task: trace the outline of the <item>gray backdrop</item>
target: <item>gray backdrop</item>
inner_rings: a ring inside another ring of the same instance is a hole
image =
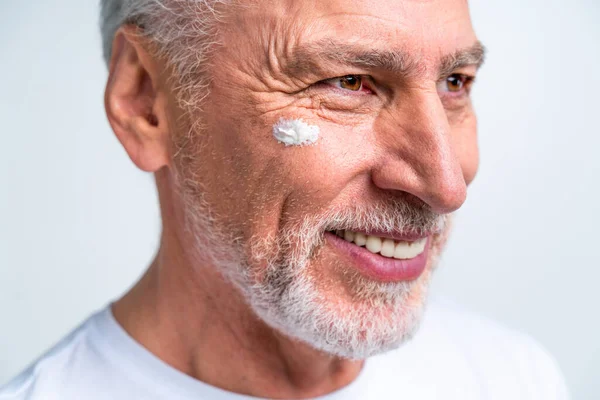
[[[480,119],[481,169],[458,219],[455,233],[433,286],[435,291],[537,338],[559,361],[575,399],[593,399],[600,391],[599,266],[597,257],[600,195],[599,119],[600,109],[600,3],[596,0],[472,0],[474,27],[490,52],[474,94]],[[136,170],[112,134],[104,116],[102,95],[106,74],[101,58],[96,1],[66,0],[59,1],[33,0],[25,2],[0,0],[0,382],[6,381],[94,310],[100,308],[131,285],[153,257],[159,233],[157,201],[151,176]]]

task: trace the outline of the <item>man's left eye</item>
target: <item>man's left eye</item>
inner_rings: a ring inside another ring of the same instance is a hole
[[[360,91],[363,87],[363,78],[358,75],[348,75],[346,76],[330,79],[325,82],[341,89],[352,91]]]
[[[452,74],[438,84],[438,89],[443,92],[459,93],[465,89],[467,89],[472,82],[474,78],[463,74]]]

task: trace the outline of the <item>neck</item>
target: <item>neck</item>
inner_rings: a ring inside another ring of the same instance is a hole
[[[209,264],[199,265],[186,256],[186,248],[177,236],[165,230],[157,257],[141,280],[121,299],[113,307],[114,316],[127,332],[142,345],[171,366],[201,381],[226,390],[251,396],[275,398],[303,398],[324,395],[349,384],[357,377],[362,367],[362,362],[342,359],[320,352],[309,346],[279,334],[255,316],[236,289]]]

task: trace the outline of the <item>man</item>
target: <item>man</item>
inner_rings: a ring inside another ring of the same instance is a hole
[[[477,170],[476,121],[469,95],[484,52],[472,29],[466,0],[384,0],[359,2],[347,0],[104,0],[101,7],[104,48],[110,71],[105,98],[106,112],[113,130],[136,166],[155,175],[163,220],[161,247],[146,274],[123,298],[93,316],[0,392],[0,399],[243,399],[258,398],[401,399],[567,399],[563,380],[553,360],[531,339],[445,305],[431,304],[424,315],[427,288],[449,230],[450,215],[461,206]]]

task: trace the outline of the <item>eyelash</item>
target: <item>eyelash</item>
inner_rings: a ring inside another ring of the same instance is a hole
[[[344,95],[352,95],[354,96],[359,95],[372,94],[374,91],[370,89],[368,84],[365,84],[369,81],[373,79],[368,76],[364,75],[345,75],[323,80],[316,83],[319,85],[326,86]],[[356,77],[361,78],[361,86],[359,90],[354,91],[349,89],[345,89],[337,86],[331,82],[340,82],[343,78]]]
[[[373,78],[367,75],[344,75],[327,79],[317,82],[317,85],[330,89],[343,96],[363,96],[367,94],[374,94],[376,91],[370,88],[374,85]],[[454,73],[439,81],[436,86],[441,99],[448,101],[457,101],[465,98],[469,96],[472,85],[475,80],[475,76],[459,73]],[[345,89],[340,87],[335,83],[340,83],[343,79],[352,77],[361,78],[361,85],[359,90]],[[459,91],[445,90],[441,90],[440,86],[449,84],[451,78],[458,79],[460,83],[461,87]]]
[[[460,73],[452,74],[438,82],[438,91],[444,93],[445,96],[457,97],[461,97],[469,94],[473,83],[475,80],[475,76]],[[447,84],[451,78],[458,79],[461,84],[461,88],[459,91],[443,90],[439,90],[441,85]]]

